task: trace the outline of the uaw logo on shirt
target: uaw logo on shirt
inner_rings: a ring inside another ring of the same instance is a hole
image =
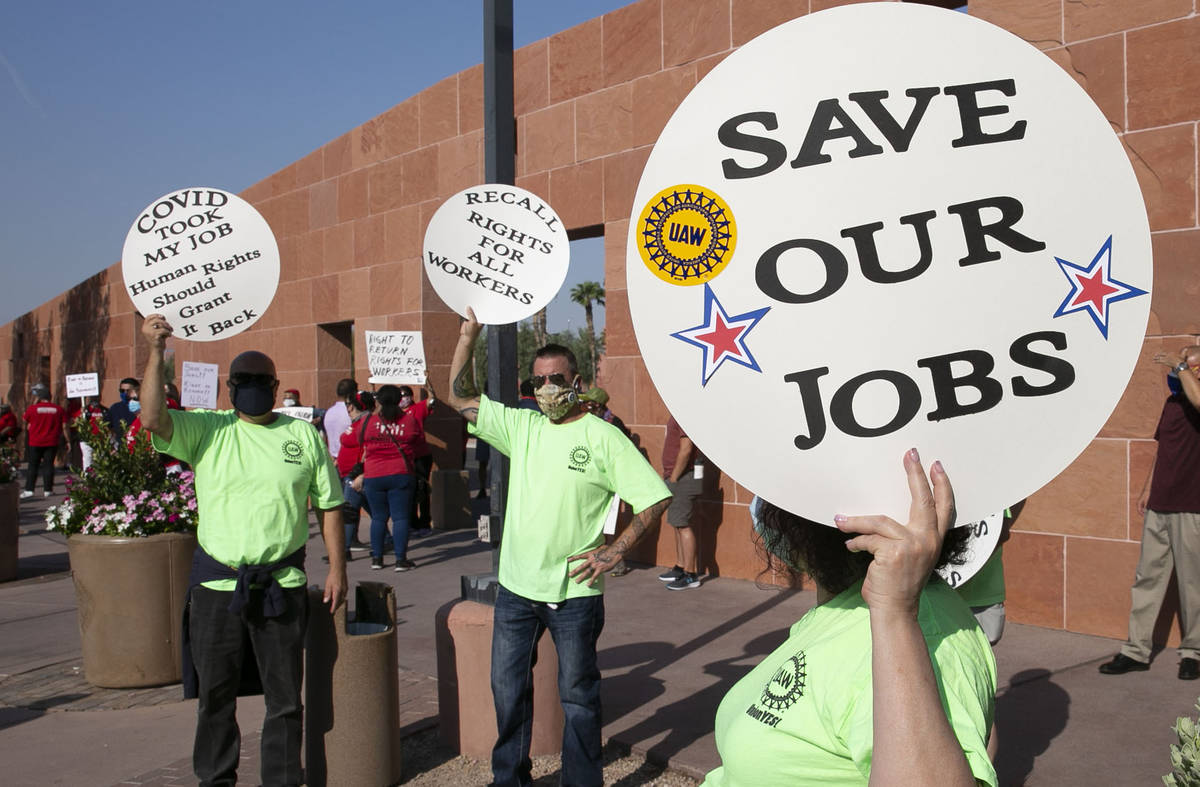
[[[568,468],[578,472],[585,472],[587,466],[591,460],[591,454],[589,449],[585,446],[580,445],[573,448],[569,455],[569,463]]]
[[[736,241],[736,227],[732,212],[723,199],[714,192],[701,186],[690,184],[681,184],[662,190],[648,202],[639,219],[641,241],[639,248],[643,261],[658,278],[669,283],[686,286],[706,282],[718,275],[732,257]]]
[[[803,694],[806,680],[806,654],[801,650],[796,653],[777,669],[764,687],[758,703],[750,705],[746,711],[747,715],[774,728],[783,718],[777,714],[789,709]],[[763,708],[757,707],[761,704]]]
[[[288,439],[281,444],[281,449],[284,461],[291,464],[302,464],[301,459],[303,455],[303,446],[297,441]]]

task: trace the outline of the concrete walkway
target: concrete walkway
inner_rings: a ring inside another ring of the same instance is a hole
[[[0,585],[0,757],[5,785],[195,784],[188,769],[195,705],[181,700],[179,686],[128,692],[95,689],[82,681],[74,596],[62,537],[44,532],[41,516],[47,501],[22,501],[21,577]],[[718,763],[712,733],[714,710],[729,686],[783,639],[789,626],[814,603],[813,593],[762,588],[748,581],[713,579],[691,592],[667,592],[656,577],[660,570],[645,566],[608,583],[606,624],[600,655],[604,675],[605,735],[678,770],[700,776]],[[1168,746],[1174,741],[1171,726],[1178,715],[1193,713],[1199,684],[1177,681],[1175,653],[1161,653],[1150,671],[1118,677],[1100,676],[1095,667],[1118,649],[1117,641],[1011,624],[996,650],[1001,684],[997,704],[1000,744],[998,767],[1005,785],[1154,785],[1169,768]],[[365,557],[350,563],[350,581],[390,581],[397,588],[403,724],[408,732],[437,724],[434,612],[459,594],[460,576],[490,570],[492,553],[467,530],[415,539],[409,555],[419,566],[411,572],[371,571]],[[251,699],[238,707],[244,733],[243,781],[257,783],[257,730],[263,714],[261,699]],[[309,571],[314,583],[325,577],[319,537],[309,548]]]

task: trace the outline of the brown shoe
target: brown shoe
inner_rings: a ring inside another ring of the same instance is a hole
[[[1104,674],[1115,675],[1124,674],[1133,671],[1147,671],[1149,668],[1149,664],[1128,657],[1119,652],[1112,660],[1099,666],[1099,671]]]

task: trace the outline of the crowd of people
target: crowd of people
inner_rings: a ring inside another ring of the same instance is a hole
[[[348,378],[338,382],[335,403],[308,422],[278,412],[279,381],[271,358],[251,350],[232,360],[226,380],[232,411],[183,410],[163,371],[163,348],[173,329],[161,315],[149,315],[143,329],[151,349],[143,380],[122,379],[119,400],[107,409],[90,400],[77,409],[87,427],[125,440],[145,429],[162,455],[194,468],[200,523],[186,618],[194,674],[185,675],[199,701],[193,765],[201,784],[223,784],[235,777],[240,736],[233,710],[245,663],[257,670],[266,699],[262,762],[264,783],[300,782],[302,648],[307,617],[304,568],[310,503],[317,510],[329,562],[323,601],[335,610],[347,595],[346,564],[356,551],[370,551],[371,569],[382,569],[389,550],[395,572],[412,570],[408,540],[430,526],[429,483],[432,460],[424,425],[439,400],[431,383],[419,402],[410,386],[385,385],[368,392]],[[764,501],[751,506],[756,538],[769,568],[816,581],[818,603],[793,626],[786,641],[731,688],[715,713],[715,737],[722,765],[707,775],[706,785],[887,782],[994,784],[996,666],[992,648],[1003,632],[1003,568],[997,551],[975,583],[953,591],[933,570],[960,561],[968,528],[953,529],[953,488],[939,461],[926,468],[914,447],[901,461],[913,501],[907,524],[881,516],[843,516],[818,524]],[[673,417],[667,424],[660,471],[655,471],[598,386],[585,389],[571,350],[554,344],[537,349],[517,407],[507,406],[473,390],[470,359],[482,326],[469,314],[454,351],[446,403],[465,420],[468,435],[511,459],[491,649],[491,684],[498,731],[491,761],[494,785],[528,785],[531,779],[532,669],[539,640],[548,629],[556,647],[563,717],[562,784],[602,784],[599,642],[604,625],[604,580],[627,572],[625,556],[666,518],[674,537],[677,564],[660,576],[670,591],[701,587],[703,571],[697,524],[707,461]],[[1141,506],[1147,517],[1127,646],[1100,670],[1110,675],[1146,668],[1153,622],[1172,564],[1179,572],[1185,629],[1179,678],[1198,677],[1189,552],[1194,507],[1183,477],[1200,455],[1200,346],[1157,359],[1172,368],[1175,385],[1158,430],[1159,455]],[[14,442],[27,431],[27,497],[40,476],[51,492],[55,451],[71,436],[69,414],[38,384],[22,425],[9,408],[0,408],[0,440]],[[616,504],[629,507],[628,524],[605,538]],[[299,407],[299,390],[284,391],[283,407]],[[360,541],[363,511],[370,521],[368,542]]]

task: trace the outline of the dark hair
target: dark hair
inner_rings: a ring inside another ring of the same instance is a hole
[[[407,385],[403,385],[399,387],[401,396],[407,396],[415,398],[414,393],[411,387]]]
[[[163,385],[165,392],[171,399],[180,400],[180,392],[177,386],[172,382],[168,382]]]
[[[373,411],[375,407],[375,397],[373,393],[369,391],[359,391],[353,394],[351,403],[361,412],[368,413]]]
[[[576,357],[570,349],[563,345],[551,343],[537,350],[531,363],[530,373],[532,374],[532,364],[538,360],[544,358],[554,358],[561,357],[567,359],[570,376],[573,378],[578,375],[578,366]]]
[[[855,535],[818,523],[777,507],[763,500],[759,512],[762,533],[756,534],[756,545],[766,558],[766,571],[776,571],[797,578],[806,573],[827,592],[837,595],[864,578],[872,558],[870,552],[850,552],[844,544]],[[937,567],[963,562],[970,535],[969,528],[951,528],[944,540]]]
[[[535,392],[531,378],[527,378],[519,383],[519,394],[523,397],[535,397]]]
[[[129,385],[140,388],[140,383],[138,379],[130,377],[126,377],[120,381],[119,385]]]
[[[389,384],[381,387],[376,393],[376,398],[380,407],[379,414],[385,421],[394,421],[398,420],[401,414],[399,406],[399,401],[401,397],[400,390],[397,386]]]
[[[352,396],[357,392],[358,388],[356,381],[350,378],[344,378],[338,381],[336,388],[336,395],[341,399],[345,400]]]

